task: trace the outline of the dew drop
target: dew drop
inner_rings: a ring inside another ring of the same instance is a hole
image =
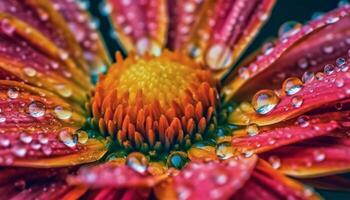
[[[71,88],[63,84],[59,84],[55,86],[56,89],[58,93],[62,96],[67,98],[71,96],[72,95],[72,91]]]
[[[262,52],[265,54],[263,55],[267,55],[269,54],[273,51],[274,47],[274,44],[271,42],[267,42],[263,44],[262,47]]]
[[[16,31],[15,26],[13,26],[9,20],[9,19],[4,18],[4,19],[1,20],[0,23],[2,31],[6,34],[11,36],[14,33],[15,29]]]
[[[3,136],[0,135],[0,144],[2,147],[6,147],[10,146],[11,142],[7,137]]]
[[[242,68],[239,68],[238,73],[239,77],[243,79],[243,80],[247,80],[250,76],[248,68],[244,67],[240,67]]]
[[[25,132],[22,132],[20,135],[20,140],[24,143],[28,144],[32,142],[32,138],[33,139],[31,135]]]
[[[300,58],[297,63],[299,67],[299,68],[304,69],[306,69],[307,68],[309,64],[308,65],[308,60],[305,58]]]
[[[216,44],[209,48],[209,49],[205,57],[206,58],[206,62],[209,66],[210,68],[215,70],[224,68],[228,66],[232,63],[232,52],[229,48],[225,46],[220,44]]]
[[[78,138],[78,142],[81,144],[86,144],[87,140],[88,142],[89,137],[87,132],[83,130],[79,130],[77,133]]]
[[[52,148],[48,145],[44,145],[46,146],[42,146],[42,148],[41,148],[43,153],[47,156],[50,156],[52,153]]]
[[[216,155],[221,159],[226,159],[230,158],[234,155],[235,151],[235,149],[230,142],[225,142],[227,141],[223,142],[222,142],[217,145],[216,150]]]
[[[245,151],[243,155],[244,155],[244,157],[248,158],[254,155],[254,152],[250,150],[246,151]]]
[[[42,144],[48,144],[49,140],[47,136],[43,134],[40,134],[38,137],[39,142]]]
[[[225,174],[221,174],[217,176],[216,175],[215,182],[219,185],[223,185],[227,183],[228,179],[228,178]]]
[[[325,160],[326,159],[326,155],[323,153],[319,151],[315,151],[314,154],[314,158],[316,162],[321,162]]]
[[[37,118],[42,117],[44,116],[45,112],[45,105],[42,103],[38,101],[34,101],[30,103],[28,107],[29,114],[33,117]]]
[[[325,46],[323,46],[322,49],[323,53],[328,54],[332,54],[334,51],[334,47],[329,45]]]
[[[340,20],[340,18],[336,16],[331,16],[326,19],[326,23],[331,24],[335,23]]]
[[[263,115],[268,113],[272,111],[275,108],[279,101],[279,99],[275,93],[271,90],[259,90],[254,96],[252,100],[252,105],[256,112]]]
[[[299,126],[304,128],[309,126],[309,117],[307,116],[299,116],[297,119],[297,123]]]
[[[259,129],[258,125],[254,124],[251,124],[247,126],[246,130],[248,135],[250,136],[254,136],[258,134],[259,133]]]
[[[25,67],[23,70],[25,74],[29,77],[33,77],[36,76],[37,72],[34,68],[30,67]]]
[[[62,120],[65,120],[71,118],[72,114],[72,112],[68,110],[63,108],[62,106],[57,106],[54,108],[54,112],[57,117]]]
[[[323,80],[324,76],[325,75],[321,72],[317,72],[315,75],[316,79],[320,81],[321,80]]]
[[[340,78],[337,78],[335,81],[335,83],[336,87],[340,88],[344,86],[345,82],[344,79]]]
[[[292,104],[294,108],[298,108],[301,107],[301,106],[303,102],[303,101],[302,97],[298,96],[294,96],[291,101],[292,101]]]
[[[27,151],[25,147],[24,146],[16,145],[17,146],[13,146],[11,149],[12,153],[18,157],[24,157],[26,155]]]
[[[17,88],[9,88],[7,92],[7,94],[10,99],[14,99],[18,98],[19,94],[19,89]]]
[[[278,33],[280,39],[285,39],[293,35],[294,35],[299,32],[302,26],[299,22],[293,21],[288,21],[284,23],[280,26]]]
[[[270,156],[268,159],[269,163],[270,163],[273,169],[279,169],[281,166],[281,161],[279,157],[275,156]]]
[[[126,161],[127,166],[134,170],[135,171],[139,173],[143,173],[147,170],[148,164],[148,160],[144,154],[137,152],[132,152],[134,153],[130,153],[127,158]]]
[[[60,131],[59,136],[60,141],[61,141],[67,146],[71,148],[75,147],[77,145],[78,139],[76,134],[71,134],[73,133],[66,129],[64,129]]]
[[[334,71],[334,65],[330,64],[326,64],[324,67],[324,73],[328,75],[331,75]]]
[[[283,84],[282,88],[284,92],[288,95],[293,95],[299,92],[302,88],[303,84],[301,80],[295,77],[293,77],[286,79],[283,83]]]
[[[309,83],[313,81],[315,77],[314,73],[315,72],[308,71],[304,72],[304,73],[302,77],[302,82],[305,83]]]
[[[2,123],[6,122],[6,117],[2,115],[0,115],[0,123]]]

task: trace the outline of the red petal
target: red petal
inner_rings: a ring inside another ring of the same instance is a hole
[[[345,100],[350,97],[350,92],[348,87],[350,84],[350,72],[334,72],[330,75],[324,74],[322,80],[314,80],[308,83],[303,84],[300,91],[293,95],[288,95],[282,94],[276,107],[268,113],[263,115],[258,114],[253,108],[246,111],[239,106],[230,116],[230,122],[237,124],[243,124],[254,123],[260,125],[267,125],[272,124],[293,118],[302,114],[327,105],[334,104]],[[293,102],[295,98],[299,98],[301,101],[301,105],[295,106]]]
[[[285,127],[274,128],[270,130],[260,132],[259,134],[252,136],[248,136],[240,138],[233,138],[232,144],[239,152],[252,153],[259,153],[268,151],[285,145],[294,143],[308,139],[324,135],[330,133],[338,127],[339,127],[335,121],[327,122],[318,122],[317,118],[304,121],[298,123],[303,123],[305,124],[288,125]]]
[[[90,167],[83,168],[79,171],[77,176],[71,176],[68,180],[71,184],[76,185],[85,185],[94,188],[112,187],[113,188],[122,188],[129,187],[127,188],[144,187],[151,187],[158,183],[162,180],[167,177],[167,174],[162,175],[158,176],[153,176],[147,173],[140,173],[134,170],[127,166],[114,163],[106,163],[101,165]]]
[[[133,1],[112,0],[108,0],[108,5],[112,7],[111,17],[119,37],[127,51],[133,51],[143,55],[147,51],[153,53],[151,54],[159,55],[163,46],[165,45],[167,23],[166,8],[166,0],[151,0],[132,2]]]
[[[137,188],[129,189],[130,188],[124,189],[107,188],[99,190],[95,190],[88,192],[89,193],[82,198],[84,199],[103,200],[113,200],[117,199],[126,200],[147,199],[149,199],[151,195],[151,190],[142,188],[142,189]]]
[[[341,137],[327,136],[319,138],[284,147],[268,152],[263,155],[267,160],[273,156],[280,164],[275,167],[284,173],[292,176],[301,177],[314,177],[346,172],[350,171],[350,138],[345,136]]]
[[[79,43],[83,50],[84,57],[88,62],[92,68],[92,73],[100,73],[105,71],[106,67],[110,62],[110,60],[99,33],[96,27],[91,26],[91,19],[88,13],[83,9],[79,7],[76,1],[62,0],[52,0],[54,9],[61,13],[67,22],[70,29],[74,34],[76,41]]]
[[[94,161],[102,157],[106,150],[105,144],[97,140],[86,138],[86,134],[80,133],[84,140],[77,142],[73,137],[77,136],[79,141],[79,135],[73,135],[77,129],[81,127],[85,120],[82,115],[83,111],[78,108],[73,107],[57,96],[49,92],[20,83],[12,81],[0,81],[0,116],[1,120],[0,127],[0,165],[28,166],[43,167],[64,166],[90,162]]]
[[[174,177],[174,187],[180,199],[227,199],[234,195],[246,182],[249,178],[254,168],[257,159],[256,155],[249,158],[238,157],[223,163],[215,161],[206,163],[194,162],[189,163],[178,175]]]
[[[232,74],[233,80],[227,83],[223,90],[228,100],[234,97],[236,100],[240,100],[250,98],[258,89],[267,88],[276,89],[286,77],[296,76],[301,77],[307,66],[309,71],[317,72],[323,70],[324,64],[331,63],[338,57],[346,57],[349,46],[348,38],[349,34],[347,28],[350,22],[349,14],[350,10],[350,6],[345,6],[325,15],[321,18],[310,22],[293,35],[286,40],[278,41],[274,48],[257,57],[258,59],[246,68],[242,67],[236,70],[236,74]],[[331,48],[332,52],[324,53],[324,48]]]
[[[330,190],[337,190],[348,191],[350,187],[350,179],[347,177],[341,174],[339,175],[334,175],[321,177],[306,179],[302,179],[302,181],[307,183],[308,184],[318,188]]]
[[[260,161],[256,168],[252,174],[251,179],[246,183],[244,187],[237,192],[233,199],[245,200],[246,199],[252,200],[259,199],[259,200],[264,199],[268,200],[289,199],[320,199],[312,190],[308,188],[304,188],[304,186],[278,173],[270,168],[266,163]]]

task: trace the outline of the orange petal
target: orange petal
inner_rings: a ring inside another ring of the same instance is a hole
[[[301,77],[305,71],[316,72],[321,71],[325,65],[330,63],[334,64],[335,59],[341,57],[346,57],[350,45],[348,39],[350,33],[347,30],[350,20],[349,14],[350,12],[350,7],[345,6],[326,14],[321,18],[309,22],[303,27],[295,29],[291,35],[286,39],[279,39],[273,48],[268,48],[268,50],[257,56],[255,61],[251,63],[246,67],[243,66],[237,69],[232,75],[233,79],[226,82],[223,88],[227,100],[234,98],[237,100],[249,99],[257,90],[265,88],[275,89],[278,88],[286,77]]]
[[[248,180],[255,166],[257,159],[256,155],[249,158],[237,157],[224,163],[216,161],[206,163],[200,162],[190,162],[178,175],[174,177],[174,188],[177,193],[179,199],[227,199],[234,195]]]
[[[56,95],[41,89],[35,88],[19,82],[0,80],[0,117],[1,121],[0,126],[0,155],[1,161],[0,165],[23,166],[44,167],[51,167],[75,165],[94,161],[102,157],[106,150],[106,145],[102,142],[97,140],[89,139],[86,132],[76,132],[85,122],[84,111],[77,107],[72,106]]]
[[[263,157],[268,160],[280,163],[275,165],[278,170],[286,174],[297,177],[315,177],[335,174],[350,171],[349,151],[350,147],[350,139],[346,136],[341,137],[327,136],[322,137],[283,147],[263,154]]]
[[[237,192],[233,199],[246,200],[264,199],[273,200],[284,199],[287,197],[291,199],[320,199],[320,197],[316,194],[309,188],[304,187],[303,185],[288,178],[270,168],[268,164],[261,160],[259,160],[258,164],[253,173],[250,180]]]
[[[166,8],[166,0],[148,0],[141,2],[137,2],[117,0],[108,0],[107,2],[111,9],[110,17],[116,29],[119,38],[128,52],[132,51],[142,55],[146,52],[156,55],[160,54],[166,40],[167,23]]]

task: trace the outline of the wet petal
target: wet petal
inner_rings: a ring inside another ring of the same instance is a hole
[[[192,198],[201,199],[227,199],[236,193],[246,182],[249,178],[254,168],[257,158],[256,156],[251,156],[250,158],[238,157],[235,159],[230,160],[224,163],[217,162],[215,161],[206,163],[198,162],[190,162],[178,175],[174,177],[174,187],[177,194],[180,199],[194,199]]]
[[[76,40],[82,48],[84,57],[87,61],[91,69],[91,73],[96,74],[103,72],[105,72],[106,68],[110,61],[108,54],[102,41],[102,38],[96,27],[91,24],[91,18],[87,12],[80,6],[74,1],[64,0],[52,0],[53,4],[53,8],[61,14],[64,18],[67,23],[69,28],[74,34]]]
[[[2,193],[2,198],[7,199],[63,199],[67,200],[80,197],[86,192],[87,188],[79,187],[68,186],[64,180],[68,173],[72,172],[72,169],[68,169],[62,168],[53,170],[51,169],[41,169],[19,168],[2,168],[0,170],[1,176],[0,186],[0,190]]]
[[[350,147],[350,139],[346,136],[341,137],[329,136],[324,136],[322,137],[287,146],[263,154],[264,158],[268,160],[272,155],[280,160],[280,167],[277,168],[282,172],[289,175],[299,177],[315,177],[328,175],[350,171],[349,151]]]
[[[233,199],[238,199],[243,200],[248,199],[252,200],[257,199],[267,199],[271,200],[278,199],[320,199],[320,197],[313,192],[310,188],[307,188],[297,182],[286,177],[270,168],[266,163],[260,160],[251,177],[244,187],[239,190],[236,194]]]
[[[103,187],[120,188],[151,187],[155,185],[168,176],[167,174],[157,176],[153,176],[146,172],[142,173],[136,171],[127,165],[110,162],[101,165],[90,167],[82,168],[76,176],[71,176],[68,180],[70,184],[77,185],[84,185],[88,186],[92,188],[105,188]]]
[[[121,199],[125,200],[142,199],[149,199],[151,190],[149,189],[132,188],[132,189],[127,188],[125,189],[105,188],[106,189],[97,190],[93,190],[89,192],[83,197],[84,199],[103,200],[108,200]]]
[[[251,63],[246,67],[242,66],[232,74],[232,78],[227,81],[223,90],[226,95],[226,100],[233,98],[240,100],[249,98],[259,89],[266,88],[277,89],[285,78],[294,76],[301,77],[305,71],[316,72],[321,71],[325,65],[330,63],[334,64],[335,59],[341,57],[346,58],[348,49],[350,45],[348,40],[349,34],[347,28],[350,21],[349,12],[350,14],[350,6],[344,6],[323,16],[319,19],[310,22],[306,25],[302,27],[297,27],[289,32],[289,37],[280,39],[275,45],[262,51],[261,55],[256,56],[256,61]]]
[[[87,132],[77,131],[85,121],[84,111],[77,107],[69,104],[59,97],[47,91],[32,87],[22,83],[11,81],[0,81],[0,161],[0,165],[23,166],[47,167],[76,165],[82,163],[92,162],[102,157],[106,150],[105,144],[101,141],[93,139],[89,139]]]
[[[304,119],[308,121],[297,122],[294,124],[287,126],[283,127],[271,128],[270,130],[262,131],[258,134],[253,136],[248,136],[240,138],[233,138],[232,145],[236,148],[238,152],[243,153],[259,153],[269,151],[276,148],[289,144],[296,143],[308,139],[324,135],[329,134],[339,126],[335,121],[325,122],[320,122],[316,119]],[[304,120],[303,118],[299,120]]]
[[[350,72],[337,72],[326,74],[322,74],[321,78],[312,81],[301,85],[298,79],[287,79],[286,82],[291,81],[297,81],[298,84],[291,83],[292,89],[284,86],[281,92],[279,92],[280,98],[274,91],[268,90],[263,90],[257,93],[251,103],[257,107],[254,108],[250,105],[246,106],[246,103],[238,107],[230,116],[230,122],[237,124],[245,124],[254,123],[258,125],[265,125],[274,124],[282,121],[287,120],[327,105],[333,105],[349,98],[350,93],[349,89],[350,81]],[[288,95],[287,92],[293,92]],[[265,95],[263,98],[259,98],[263,95]]]
[[[142,55],[147,51],[154,55],[159,55],[165,43],[166,39],[167,20],[166,11],[166,0],[151,0],[132,2],[133,1],[112,0],[108,0],[107,5],[111,10],[110,17],[116,29],[119,38],[128,52],[132,51]]]

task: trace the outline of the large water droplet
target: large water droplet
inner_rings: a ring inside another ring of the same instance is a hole
[[[288,21],[284,23],[280,26],[278,33],[280,39],[284,39],[289,37],[295,34],[301,30],[299,29],[303,26],[298,22],[294,21]]]
[[[183,152],[177,151],[176,152],[172,152],[168,157],[167,162],[168,167],[172,167],[178,169],[182,169],[186,164],[189,160],[187,154]]]
[[[205,57],[206,58],[206,62],[209,66],[210,68],[215,70],[222,69],[229,66],[232,62],[232,53],[230,49],[224,45],[216,44],[209,48],[209,49]]]
[[[330,64],[328,64],[324,66],[324,73],[328,75],[331,75],[334,71],[334,65]]]
[[[72,95],[72,91],[71,88],[63,84],[58,84],[60,85],[56,85],[55,87],[57,91],[61,96],[66,97],[70,97]]]
[[[258,134],[259,133],[259,129],[258,125],[254,124],[251,124],[247,126],[246,130],[248,135],[250,136],[254,136]]]
[[[45,113],[45,105],[42,103],[38,101],[33,101],[33,102],[29,104],[28,109],[28,111],[31,116],[36,118],[43,117]]]
[[[299,79],[295,77],[293,77],[286,79],[283,83],[283,84],[282,88],[284,92],[288,95],[293,95],[297,93],[302,89],[303,85],[302,81]]]
[[[34,68],[30,67],[25,67],[23,70],[25,74],[29,77],[33,77],[36,76],[37,72]]]
[[[147,169],[148,165],[148,160],[144,154],[137,152],[132,152],[134,153],[130,153],[127,158],[126,161],[127,166],[128,166],[135,171],[140,173],[144,173]]]
[[[315,72],[308,71],[304,72],[304,73],[302,77],[302,82],[305,83],[309,83],[313,81],[315,77],[314,73]]]
[[[71,118],[72,114],[72,112],[66,109],[65,109],[61,106],[56,106],[54,109],[55,114],[59,119],[64,120]]]
[[[81,144],[86,144],[87,140],[88,142],[89,137],[87,132],[83,130],[79,130],[77,133],[78,138],[78,142]]]
[[[335,81],[335,83],[336,87],[340,88],[344,86],[345,82],[344,79],[340,78],[337,78]]]
[[[279,99],[275,93],[271,90],[261,90],[255,94],[252,100],[252,105],[256,112],[260,114],[266,114],[272,111],[278,103],[279,101]]]
[[[230,158],[234,155],[235,151],[235,149],[230,142],[222,142],[218,144],[216,148],[216,155],[221,159],[226,159]]]

